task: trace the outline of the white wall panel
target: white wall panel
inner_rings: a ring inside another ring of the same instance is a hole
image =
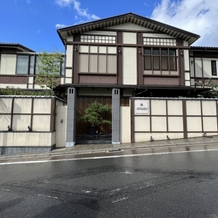
[[[124,85],[136,85],[137,83],[137,69],[136,48],[123,48],[123,82]]]
[[[136,44],[137,42],[136,36],[137,37],[136,33],[124,32],[123,33],[123,44]]]
[[[16,72],[16,55],[10,54],[1,54],[0,59],[1,57],[0,64],[0,74],[14,75],[16,74],[15,70]]]

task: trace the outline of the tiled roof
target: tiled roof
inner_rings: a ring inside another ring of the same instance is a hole
[[[29,52],[34,52],[34,51],[18,43],[14,43],[0,42],[0,47],[9,47],[16,48],[22,51]]]

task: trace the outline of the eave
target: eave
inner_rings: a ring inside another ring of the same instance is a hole
[[[66,41],[68,36],[74,35],[76,34],[80,34],[94,30],[99,30],[110,27],[127,23],[132,23],[152,30],[152,31],[164,33],[169,35],[183,40],[188,41],[189,45],[190,45],[196,41],[200,36],[196,34],[186,31],[180,29],[160,22],[132,13],[129,13],[121,15],[112,17],[98,20],[81,24],[67,27],[59,29],[57,31],[64,45]]]

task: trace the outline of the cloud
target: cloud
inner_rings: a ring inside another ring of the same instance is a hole
[[[202,37],[196,41],[193,45],[210,46],[218,46],[218,40],[217,42],[218,34],[218,23],[216,19],[218,12],[218,5],[216,1],[206,0],[163,0],[157,5],[156,5],[152,13],[151,18],[152,19],[177,27],[181,29],[195,33]]]
[[[61,7],[71,7],[72,4],[74,9],[77,13],[77,16],[81,17],[86,19],[86,23],[88,21],[100,19],[99,17],[93,14],[89,14],[87,9],[82,9],[81,6],[80,2],[76,0],[55,0],[55,3]]]
[[[66,25],[64,24],[57,24],[55,25],[57,29],[66,27]]]

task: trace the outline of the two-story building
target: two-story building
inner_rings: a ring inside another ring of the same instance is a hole
[[[76,144],[76,134],[86,131],[81,124],[76,124],[76,116],[82,113],[85,107],[96,100],[102,103],[112,105],[112,144],[118,144],[121,142],[120,137],[120,106],[129,106],[129,97],[195,97],[200,93],[207,89],[199,85],[199,82],[206,82],[210,77],[217,78],[217,74],[218,48],[198,47],[190,47],[200,36],[133,13],[128,13],[120,15],[59,29],[57,31],[61,39],[66,50],[65,64],[60,68],[60,83],[58,87],[59,91],[63,93],[68,102],[67,116],[66,141],[66,145],[69,146]],[[0,43],[0,87],[14,86],[24,89],[39,89],[40,87],[35,84],[34,79],[37,74],[37,53],[19,44]]]

